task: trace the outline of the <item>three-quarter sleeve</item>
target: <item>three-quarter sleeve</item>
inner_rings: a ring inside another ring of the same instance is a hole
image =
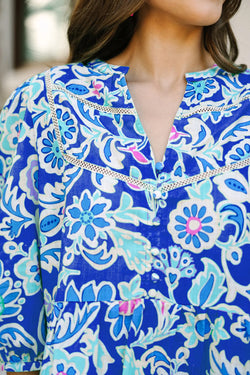
[[[38,196],[38,162],[36,150],[36,139],[32,116],[32,95],[34,90],[28,81],[12,95],[2,110],[0,120],[0,176],[1,196],[0,219],[0,365],[4,364],[5,370],[17,372],[36,370],[40,369],[43,351],[45,331],[44,310],[42,287],[39,263],[39,242],[37,232]]]

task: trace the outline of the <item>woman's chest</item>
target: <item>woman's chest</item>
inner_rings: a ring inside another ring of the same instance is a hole
[[[57,295],[59,299],[68,299],[68,280],[75,280],[78,289],[94,280],[100,284],[104,281],[116,289],[116,298],[121,298],[122,285],[138,279],[147,294],[152,288],[161,295],[181,303],[203,303],[195,298],[200,278],[204,281],[199,290],[208,287],[211,292],[215,284],[209,281],[214,280],[222,286],[225,274],[231,274],[231,282],[241,284],[245,282],[238,276],[245,274],[246,259],[242,252],[248,237],[247,214],[249,210],[249,120],[239,106],[206,107],[189,110],[183,109],[177,113],[166,150],[164,162],[158,171],[147,136],[136,112],[115,110],[110,112],[86,105],[78,100],[68,102],[67,108],[61,106],[62,98],[55,99],[57,120],[42,129],[38,142],[41,210],[40,225],[45,269],[51,270],[51,263],[48,259],[57,241],[60,248],[60,257],[57,261],[60,283]],[[232,242],[238,245],[238,250],[233,251]],[[214,293],[214,303],[220,297]]]

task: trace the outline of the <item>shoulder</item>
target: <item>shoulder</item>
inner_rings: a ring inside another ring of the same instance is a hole
[[[243,72],[235,74],[226,72],[222,73],[218,78],[221,89],[222,95],[226,102],[232,101],[232,103],[240,103],[244,102],[249,107],[250,91],[250,69],[248,69]]]
[[[244,72],[236,74],[232,74],[228,73],[229,77],[230,77],[236,81],[234,82],[239,82],[243,85],[250,85],[250,69],[246,69]]]
[[[231,87],[235,86],[235,89],[239,89],[241,90],[247,87],[249,88],[250,84],[250,69],[248,69],[241,73],[232,73],[224,71],[221,69],[218,74],[218,79],[222,82],[223,82],[225,86],[229,86]]]
[[[127,71],[123,71],[123,67],[115,66],[110,65],[97,59],[90,62],[86,65],[83,65],[81,62],[58,66],[56,66],[44,73],[46,77],[49,75],[52,83],[58,85],[63,86],[71,84],[78,83],[83,85],[87,85],[93,82],[93,80],[107,81],[111,78],[114,79],[122,76]],[[81,91],[75,90],[75,93],[81,94]],[[71,89],[74,86],[70,86]]]
[[[79,63],[57,66],[44,73],[47,84],[47,89],[53,93],[53,97],[64,94],[64,98],[70,101],[74,98],[85,103],[92,105],[93,103],[99,106],[107,108],[109,106],[117,108],[133,107],[132,106],[125,76],[129,68],[125,67],[112,65],[97,59],[90,62],[86,65]]]
[[[214,97],[215,101],[219,101],[221,106],[224,102],[224,105],[240,104],[243,101],[247,106],[250,98],[250,70],[248,69],[241,73],[232,73],[222,70],[224,69],[217,68],[217,70],[212,78],[211,84],[213,84],[216,86],[215,93]]]
[[[36,99],[40,96],[44,96],[48,88],[47,86],[48,80],[53,84],[57,84],[61,86],[65,86],[71,81],[78,82],[82,82],[87,81],[95,76],[98,76],[98,70],[85,66],[80,63],[74,63],[72,64],[68,64],[55,66],[47,70],[37,74],[24,81],[21,85],[16,88],[7,100],[3,108],[9,107],[15,102],[21,100],[23,104],[29,99],[32,100]]]

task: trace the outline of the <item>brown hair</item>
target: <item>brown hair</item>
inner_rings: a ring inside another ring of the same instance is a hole
[[[77,62],[81,61],[85,64],[96,58],[103,60],[108,60],[116,56],[126,48],[130,41],[136,28],[138,12],[144,3],[144,0],[77,0],[77,1],[72,13],[68,30],[68,39],[70,47],[70,51],[69,62]],[[228,72],[239,73],[246,69],[246,65],[242,64],[238,66],[235,62],[238,56],[238,48],[236,39],[230,25],[229,20],[237,11],[241,4],[241,0],[226,0],[223,5],[222,17],[213,25],[204,27],[203,40],[206,50],[210,53],[216,64]],[[133,17],[129,16],[134,13]]]

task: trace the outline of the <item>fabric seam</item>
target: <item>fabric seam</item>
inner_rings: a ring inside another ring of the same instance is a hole
[[[57,85],[51,83],[51,89],[63,92],[85,104],[104,113],[122,114],[126,114],[137,115],[135,108],[112,107],[101,105],[82,98],[81,96],[72,93],[64,87]],[[178,118],[186,118],[190,117],[195,114],[202,114],[207,112],[211,113],[212,112],[221,112],[229,110],[239,105],[245,101],[250,100],[250,95],[245,95],[247,96],[240,98],[242,99],[234,103],[222,106],[203,106],[201,105],[189,110],[182,110],[182,111]]]
[[[104,167],[78,159],[74,156],[70,155],[64,151],[58,122],[56,112],[54,105],[54,100],[52,91],[54,86],[51,81],[50,75],[48,70],[45,78],[48,92],[48,96],[49,104],[51,111],[52,121],[55,127],[55,131],[60,150],[66,161],[74,165],[86,170],[122,181],[128,184],[136,186],[144,190],[147,190],[153,192],[157,190],[164,192],[168,192],[184,186],[217,176],[218,175],[237,169],[240,169],[250,165],[250,158],[245,159],[216,169],[205,172],[173,182],[169,183],[163,183],[161,187],[159,188],[156,187],[157,182],[155,179],[155,184],[151,184],[145,181],[134,178],[112,170],[107,167]]]

